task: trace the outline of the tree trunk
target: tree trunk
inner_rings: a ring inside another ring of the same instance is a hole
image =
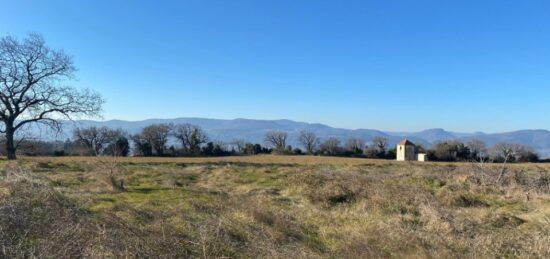
[[[6,143],[7,159],[10,160],[15,160],[16,158],[16,148],[14,142],[14,136],[15,130],[12,123],[6,123],[6,135],[5,133],[6,139]]]

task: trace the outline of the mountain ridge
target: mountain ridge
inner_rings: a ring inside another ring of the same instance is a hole
[[[103,126],[114,128],[121,128],[132,134],[136,133],[145,126],[156,123],[186,123],[195,124],[203,128],[211,140],[230,141],[234,139],[241,139],[262,144],[265,133],[271,130],[278,130],[287,131],[289,135],[289,144],[296,146],[300,130],[309,130],[315,132],[322,140],[331,137],[338,138],[343,142],[349,138],[360,138],[369,142],[374,136],[380,136],[388,138],[389,145],[394,145],[402,139],[407,138],[417,144],[428,146],[438,141],[455,139],[465,141],[476,139],[483,141],[489,146],[502,141],[524,144],[533,147],[540,155],[545,157],[550,156],[550,131],[543,129],[528,129],[496,133],[473,132],[469,133],[448,131],[442,128],[435,128],[414,132],[396,132],[362,128],[356,129],[349,129],[330,126],[326,124],[302,122],[285,119],[273,120],[262,120],[241,118],[231,119],[217,119],[193,117],[181,117],[170,119],[161,119],[157,118],[134,121],[114,119],[102,121],[88,120],[62,121],[62,132],[53,138],[58,139],[70,138],[72,130],[76,127]]]

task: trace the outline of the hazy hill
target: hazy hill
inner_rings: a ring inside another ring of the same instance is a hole
[[[335,128],[324,124],[299,122],[288,120],[264,120],[238,119],[229,120],[196,118],[177,118],[175,119],[151,119],[139,121],[112,120],[106,121],[81,120],[74,122],[65,121],[63,131],[54,137],[50,134],[40,134],[45,139],[54,139],[62,140],[71,136],[70,132],[77,126],[83,127],[90,126],[105,126],[113,128],[121,128],[132,134],[138,132],[141,128],[154,123],[189,123],[201,126],[208,134],[211,140],[230,141],[234,139],[242,139],[254,142],[263,143],[265,133],[271,130],[280,130],[288,132],[291,145],[296,145],[296,140],[301,130],[310,130],[316,133],[322,139],[333,137],[340,139],[344,142],[347,138],[360,138],[368,141],[376,136],[382,136],[389,139],[390,145],[394,145],[403,138],[407,138],[415,143],[428,146],[437,141],[453,139],[458,139],[466,141],[475,138],[484,141],[488,146],[503,141],[525,144],[531,146],[541,155],[545,157],[550,155],[550,131],[544,130],[523,130],[503,133],[487,134],[478,132],[474,133],[468,133],[450,132],[443,129],[429,129],[418,132],[388,132],[372,129],[351,129]]]

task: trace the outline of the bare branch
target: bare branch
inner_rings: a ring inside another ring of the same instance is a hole
[[[266,133],[265,138],[265,142],[273,148],[278,151],[282,151],[285,149],[286,145],[286,141],[288,137],[288,133],[281,131],[270,131]]]
[[[62,118],[71,120],[73,117],[82,116],[90,117],[99,115],[104,101],[100,95],[87,89],[79,89],[61,84],[64,81],[72,79],[76,70],[71,57],[67,55],[61,50],[52,49],[46,46],[43,38],[37,34],[30,34],[27,38],[21,41],[9,36],[0,38],[0,120],[5,124],[2,132],[6,134],[8,153],[8,158],[15,158],[15,151],[16,147],[13,142],[13,136],[18,129],[30,123],[42,123],[56,130],[60,127],[58,120]]]

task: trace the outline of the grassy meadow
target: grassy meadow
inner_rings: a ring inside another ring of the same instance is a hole
[[[106,158],[64,157],[60,158],[28,157],[15,161],[0,161],[0,258],[35,257],[84,257],[227,258],[451,258],[463,257],[484,258],[550,258],[550,164],[523,164],[427,163],[329,157],[263,156],[208,158]]]

